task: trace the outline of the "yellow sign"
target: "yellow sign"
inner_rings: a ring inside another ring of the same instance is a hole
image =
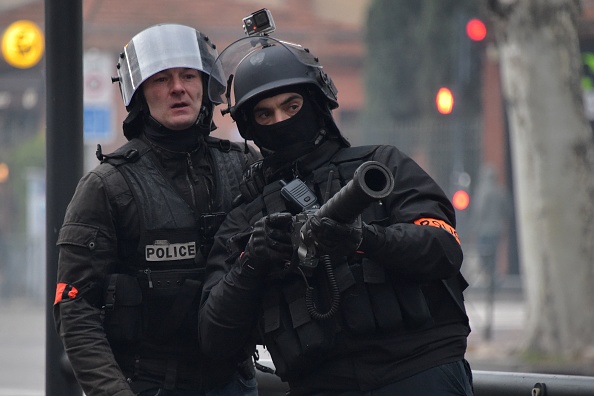
[[[3,56],[7,63],[15,67],[23,69],[33,67],[39,62],[43,55],[44,49],[44,38],[43,33],[39,27],[33,22],[25,20],[19,20],[8,26],[3,35],[1,47]]]

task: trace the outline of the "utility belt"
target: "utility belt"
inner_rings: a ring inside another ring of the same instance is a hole
[[[130,381],[128,382],[134,394],[139,394],[148,389],[159,387],[169,390],[182,389],[200,389],[204,390],[216,388],[236,380],[233,375],[237,374],[245,381],[255,378],[255,368],[251,357],[239,362],[233,362],[229,360],[217,361],[206,358],[198,353],[193,353],[188,359],[180,359],[178,354],[172,354],[166,358],[150,355],[140,357],[135,353],[124,352],[116,353],[117,363]]]
[[[152,270],[147,268],[132,275],[121,273],[108,275],[104,284],[103,302],[104,326],[108,338],[113,342],[135,343],[142,339],[160,342],[175,340],[184,340],[194,343],[196,336],[194,331],[197,327],[199,302],[204,273],[204,269]]]

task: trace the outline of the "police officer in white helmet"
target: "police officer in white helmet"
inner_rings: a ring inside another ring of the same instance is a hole
[[[212,68],[217,55],[214,44],[202,32],[187,26],[175,24],[159,24],[140,31],[123,49],[117,63],[117,79],[128,114],[122,128],[128,142],[111,154],[96,153],[101,163],[81,179],[66,213],[58,240],[60,251],[54,312],[56,326],[76,377],[86,395],[149,396],[154,395],[189,396],[258,394],[249,351],[242,351],[232,358],[220,361],[207,358],[200,352],[197,332],[198,312],[206,259],[215,233],[239,192],[239,183],[244,168],[260,156],[247,145],[211,137],[213,105],[205,91],[208,77],[219,78]]]

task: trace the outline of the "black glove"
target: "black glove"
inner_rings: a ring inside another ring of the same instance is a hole
[[[362,233],[361,222],[359,219],[351,224],[340,223],[326,217],[321,218],[314,215],[307,220],[305,227],[306,232],[303,236],[303,242],[310,247],[312,243],[317,253],[324,254],[349,255],[357,250],[362,240]]]
[[[275,213],[262,218],[254,224],[252,234],[242,255],[240,261],[242,267],[246,267],[258,273],[266,274],[276,265],[290,261],[293,255],[293,245],[291,240],[291,236],[293,221],[293,216],[289,213]]]
[[[358,250],[362,251],[367,257],[374,253],[381,253],[381,249],[386,245],[385,236],[385,230],[383,227],[376,225],[370,225],[363,223],[362,231],[362,240]]]

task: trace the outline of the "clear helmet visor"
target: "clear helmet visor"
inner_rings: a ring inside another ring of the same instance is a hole
[[[236,41],[223,50],[217,59],[213,68],[217,72],[210,75],[208,87],[209,97],[212,102],[218,104],[227,104],[229,109],[237,104],[236,101],[243,99],[234,97],[235,90],[233,86],[236,72],[239,65],[245,62],[265,64],[267,62],[266,55],[262,50],[272,46],[277,47],[287,52],[290,56],[294,57],[307,67],[312,67],[318,69],[322,68],[317,58],[316,58],[300,45],[277,40],[267,36],[259,36],[257,37],[246,37]],[[257,89],[264,91],[273,86],[260,85]],[[304,76],[303,82],[295,80],[296,84],[304,82],[309,82],[312,78]],[[276,82],[271,78],[271,85]],[[224,75],[224,80],[220,78]],[[224,81],[223,85],[220,81]]]
[[[146,79],[159,72],[170,68],[179,67],[196,69],[211,76],[215,80],[219,80],[221,85],[223,81],[222,76],[213,75],[213,65],[218,55],[214,45],[207,37],[195,29],[187,26],[175,24],[163,24],[153,26],[137,34],[124,48],[119,60],[117,72],[119,78],[122,96],[125,106],[129,106],[133,96],[137,89]]]

